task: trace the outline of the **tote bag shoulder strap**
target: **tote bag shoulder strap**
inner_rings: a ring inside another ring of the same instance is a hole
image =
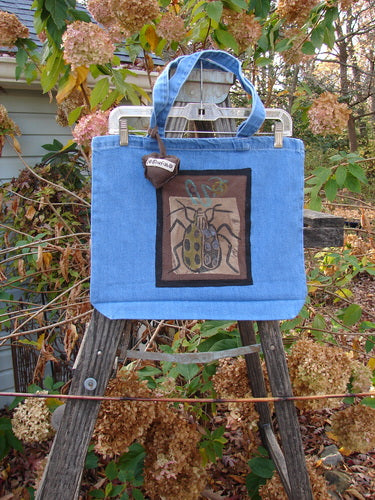
[[[170,110],[173,105],[182,86],[188,78],[191,72],[197,65],[199,61],[211,67],[217,67],[223,70],[231,72],[236,76],[245,91],[251,95],[252,99],[252,108],[249,117],[239,127],[237,131],[237,137],[247,137],[253,135],[261,126],[265,118],[265,109],[253,85],[243,74],[239,60],[224,51],[214,50],[207,50],[205,51],[197,52],[187,56],[181,56],[168,64],[155,83],[153,91],[153,111],[150,124],[150,128],[158,127],[159,134],[163,136],[165,132],[165,125]],[[170,70],[175,67],[175,73],[170,77]]]

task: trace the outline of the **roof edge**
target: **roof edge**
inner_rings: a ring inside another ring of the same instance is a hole
[[[22,77],[16,81],[15,74],[16,62],[15,57],[7,56],[2,56],[0,59],[0,87],[11,89],[29,89],[42,91],[39,78],[30,83],[26,82],[25,78]],[[126,79],[127,83],[132,83],[137,85],[150,94],[152,90],[147,72],[143,70],[132,69],[133,75],[128,75]],[[97,80],[89,75],[88,82],[89,86],[93,86]],[[151,72],[151,81],[153,84],[158,76],[158,72]]]

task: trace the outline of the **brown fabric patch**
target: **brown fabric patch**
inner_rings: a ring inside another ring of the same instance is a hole
[[[250,250],[250,203],[251,169],[228,170],[183,171],[157,192],[156,279],[156,287],[247,285],[252,284]]]

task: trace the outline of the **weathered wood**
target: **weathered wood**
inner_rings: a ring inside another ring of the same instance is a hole
[[[245,355],[248,377],[251,390],[254,397],[267,397],[267,394],[260,358],[258,353]],[[256,344],[257,343],[252,321],[238,321],[238,325],[242,343],[243,346]],[[255,404],[256,409],[260,417],[260,430],[262,433],[262,425],[269,424],[272,428],[271,412],[268,403],[264,402],[260,402]]]
[[[78,497],[81,478],[88,446],[90,441],[100,405],[100,401],[80,400],[67,400],[63,418],[54,440],[40,486],[36,495],[36,500],[74,500]],[[70,393],[80,395],[103,395],[109,379],[115,358],[118,345],[125,329],[126,341],[129,342],[130,330],[130,322],[123,320],[110,320],[95,310],[81,346],[78,363],[73,376]],[[85,388],[85,381],[89,378],[94,379],[97,385],[93,391]]]
[[[275,411],[278,423],[280,436],[288,473],[290,480],[290,493],[289,500],[313,500],[311,487],[305,463],[305,458],[296,410],[293,401],[282,401],[280,402],[275,402]],[[274,321],[257,321],[260,334],[260,338],[273,396],[292,396],[292,389],[287,365],[286,361],[284,348],[278,322]]]
[[[265,402],[260,402],[255,404],[256,409],[259,414],[259,429],[263,443],[268,450],[272,459],[274,462],[288,496],[290,496],[290,484],[289,477],[284,456],[273,432],[270,408],[269,404]],[[259,353],[245,355],[247,369],[249,381],[253,397],[267,397],[267,392],[260,359]],[[238,321],[239,328],[241,339],[243,346],[256,344],[256,337],[252,321]]]
[[[345,222],[344,218],[320,212],[304,209],[304,248],[311,248],[339,247],[344,245],[344,228]]]

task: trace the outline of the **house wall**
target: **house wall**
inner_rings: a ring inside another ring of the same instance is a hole
[[[12,356],[10,347],[0,347],[0,392],[14,391],[14,378],[13,371]],[[0,397],[0,408],[11,403],[14,398],[12,397]],[[0,339],[3,334],[0,333]]]
[[[57,124],[55,119],[56,111],[56,104],[49,102],[48,96],[42,94],[40,90],[3,88],[0,95],[0,103],[4,105],[8,111],[10,117],[14,120],[21,130],[22,135],[17,138],[20,142],[23,158],[30,166],[34,166],[47,151],[41,147],[44,144],[51,143],[55,138],[65,145],[71,138],[71,131],[69,127],[63,128]],[[10,179],[18,174],[25,167],[15,151],[6,143],[0,158],[0,181],[3,182]]]

